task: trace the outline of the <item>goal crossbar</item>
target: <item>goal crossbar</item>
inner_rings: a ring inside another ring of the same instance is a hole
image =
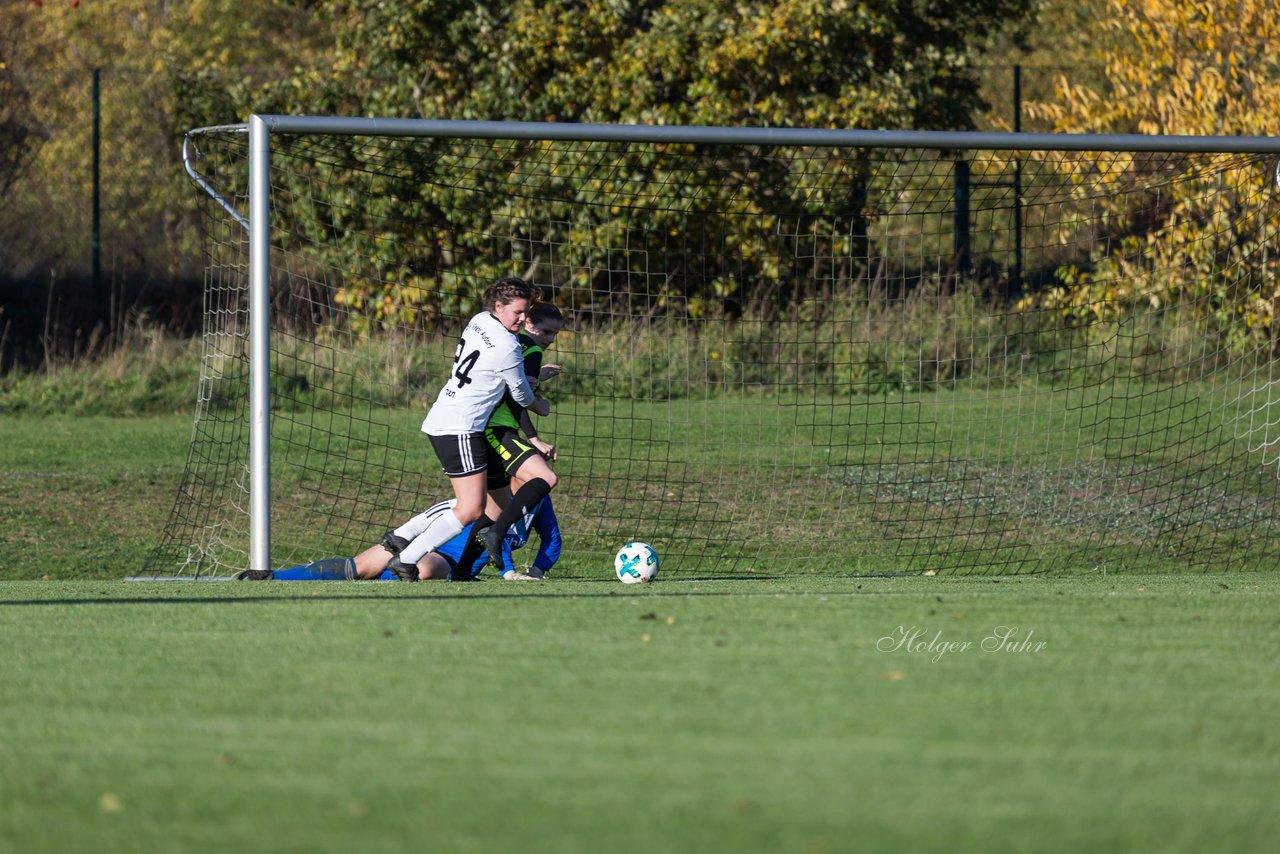
[[[873,130],[616,124],[307,116],[254,114],[247,123],[193,129],[190,134],[232,130],[247,132],[254,122],[261,121],[269,133],[312,134],[382,137],[415,137],[613,142],[889,148],[1026,151],[1034,150],[1217,153],[1280,153],[1280,137],[1262,136],[1163,135],[901,130]]]

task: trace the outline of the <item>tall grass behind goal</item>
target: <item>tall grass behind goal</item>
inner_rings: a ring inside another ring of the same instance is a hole
[[[1274,154],[1036,148],[1048,138],[951,134],[839,134],[726,133],[712,142],[692,129],[616,142],[625,130],[527,125],[485,126],[486,139],[461,135],[477,126],[430,122],[427,134],[272,133],[270,155],[271,556],[275,567],[358,552],[413,513],[452,493],[418,425],[451,365],[457,332],[493,278],[521,274],[567,315],[566,329],[546,358],[565,372],[542,387],[554,407],[538,428],[558,448],[556,506],[566,540],[560,575],[607,578],[619,544],[641,538],[660,550],[664,575],[975,573],[1274,568],[1278,561],[1280,390],[1276,373],[1277,195]],[[247,133],[236,127],[191,132],[188,159],[202,189],[207,267],[203,369],[187,472],[162,538],[145,572],[184,577],[226,577],[249,565]]]

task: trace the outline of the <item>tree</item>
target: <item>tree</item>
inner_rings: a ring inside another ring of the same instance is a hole
[[[108,320],[108,306],[88,305],[91,174],[91,82],[94,69],[101,69],[101,192],[103,268],[112,285],[112,312],[116,320],[137,308],[162,321],[190,321],[193,301],[178,285],[183,279],[199,281],[200,261],[194,215],[197,197],[182,169],[181,134],[195,123],[236,121],[253,112],[263,91],[292,76],[301,63],[322,63],[325,41],[312,17],[308,0],[278,0],[249,4],[220,0],[189,0],[179,3],[156,0],[27,0],[0,4],[0,116],[9,144],[0,149],[0,186],[9,181],[0,216],[0,277],[42,290],[58,282],[58,300],[29,300],[42,312],[47,304],[63,307],[62,327],[85,338],[92,327]]]
[[[34,156],[37,131],[29,119],[30,95],[26,83],[16,64],[15,56],[18,46],[23,39],[26,22],[24,14],[13,14],[0,34],[0,199],[4,199],[11,186],[27,171]],[[25,12],[19,7],[15,12]]]
[[[1244,0],[1226,5],[1184,0],[1146,0],[1137,4],[1119,0],[1102,0],[1107,37],[1100,47],[1100,59],[1105,62],[1106,78],[1104,85],[1087,85],[1067,74],[1057,75],[1057,101],[1034,105],[1037,113],[1053,121],[1059,132],[1135,132],[1153,134],[1273,134],[1280,100],[1280,58],[1273,49],[1280,32],[1274,4],[1265,0]]]
[[[992,33],[1028,20],[1033,0],[755,0],[730,5],[719,0],[578,0],[517,0],[507,4],[430,0],[392,4],[369,0],[333,0],[324,4],[339,43],[328,104],[354,106],[368,114],[448,118],[831,127],[960,129],[970,127],[978,99],[972,64]]]
[[[1105,26],[1106,11],[1103,0],[1034,0],[1032,21],[994,31],[984,45],[977,69],[981,95],[989,106],[988,112],[979,119],[979,128],[1006,131],[1013,131],[1013,67],[1021,66],[1022,127],[1024,131],[1052,131],[1052,123],[1041,114],[1028,115],[1026,107],[1054,101],[1056,78],[1068,77],[1077,85],[1099,86],[1105,83],[1104,68],[1111,31]]]
[[[992,32],[1026,21],[1033,0],[755,0],[730,5],[718,0],[577,0],[517,0],[505,4],[450,0],[385,3],[378,0],[333,0],[322,5],[338,41],[331,79],[306,75],[294,87],[290,111],[410,117],[612,123],[946,129],[969,128],[980,100],[971,66]],[[667,266],[635,272],[636,281],[676,280],[684,267],[698,267],[706,291],[689,294],[693,303],[791,302],[804,294],[777,285],[787,275],[733,229],[735,212],[716,207],[727,198],[749,210],[757,193],[788,197],[796,214],[807,211],[796,168],[748,151],[721,165],[723,187],[699,186],[700,197],[642,202],[600,223],[586,223],[581,205],[544,206],[543,214],[567,233],[530,235],[529,240],[576,247],[573,278],[556,285],[627,296],[632,272],[614,270],[591,253],[624,243]],[[423,215],[399,216],[381,206],[419,197],[419,183],[410,169],[401,182],[385,184],[369,220],[404,222],[404,233],[378,234],[360,254],[376,260],[374,270],[350,281],[342,296],[352,306],[394,313],[398,320],[435,313],[439,306],[418,304],[410,261],[427,270],[446,254],[430,212],[446,207],[426,198]],[[568,169],[554,170],[555,158],[583,156],[546,147],[499,151],[492,146],[489,154],[507,161],[495,174],[520,172],[524,158],[546,164],[546,169],[531,168],[522,188],[542,180],[540,199],[574,199]],[[661,245],[684,205],[707,208],[713,243],[739,246],[739,258],[712,249],[696,256]],[[493,217],[506,217],[520,201],[506,192],[473,199],[463,235],[486,235]],[[692,184],[682,175],[662,175],[667,166],[640,150],[624,156],[625,173],[677,193]],[[865,168],[856,152],[833,153],[831,169],[849,175],[847,220],[865,231],[856,181]],[[491,260],[476,246],[467,255],[473,275],[484,275]],[[344,234],[359,235],[366,229],[344,221]],[[417,247],[421,260],[402,257],[408,246]],[[568,233],[592,233],[591,240],[570,241]],[[608,282],[583,281],[589,270]]]
[[[1105,61],[1105,80],[1089,84],[1062,73],[1057,79],[1057,98],[1031,105],[1031,111],[1061,132],[1209,135],[1273,135],[1280,112],[1280,59],[1274,51],[1280,32],[1273,3],[1253,0],[1222,5],[1184,0],[1105,0],[1107,28],[1099,57]],[[1063,286],[1028,301],[1091,321],[1112,321],[1139,310],[1175,311],[1184,306],[1198,305],[1196,321],[1238,346],[1261,339],[1280,353],[1280,271],[1265,248],[1273,239],[1270,227],[1250,201],[1267,192],[1273,177],[1273,162],[1240,165],[1226,157],[1210,165],[1187,158],[1183,177],[1173,182],[1152,218],[1112,220],[1111,248],[1094,256],[1091,271],[1064,271]],[[1140,160],[1136,154],[1109,168],[1121,169]],[[1097,165],[1075,159],[1072,169],[1088,170]]]

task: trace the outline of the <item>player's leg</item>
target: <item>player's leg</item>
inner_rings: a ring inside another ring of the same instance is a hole
[[[457,501],[450,512],[440,513],[423,532],[413,539],[390,564],[390,568],[406,580],[417,580],[416,565],[426,554],[433,551],[462,531],[464,527],[482,516],[487,498],[486,487],[486,470],[488,466],[487,444],[482,433],[457,436],[433,436],[429,437],[445,472],[449,477]]]
[[[242,573],[237,577],[241,580],[313,581],[322,580],[352,580],[356,579],[355,564],[353,558],[325,558],[303,566],[299,566],[260,573]]]
[[[436,552],[426,554],[416,565],[417,575],[416,580],[429,580],[446,578],[452,568],[452,562],[445,557]],[[394,571],[389,566],[376,575],[370,577],[371,580],[394,581],[404,579]]]
[[[417,563],[419,580],[438,580],[448,578],[454,567],[453,561],[447,556],[438,552],[433,552],[428,554]]]
[[[368,548],[355,557],[355,572],[357,577],[361,579],[376,579],[380,577],[394,556],[392,552],[382,543]]]
[[[453,504],[452,500],[438,502],[422,512],[415,515],[401,525],[385,533],[382,538],[381,543],[393,556],[398,554],[415,538],[424,532],[440,513],[448,512]]]
[[[511,497],[510,480],[504,473],[500,479],[499,485],[495,486],[495,479],[490,476],[489,487],[489,498],[484,515],[494,521],[510,501]]]
[[[513,495],[491,528],[483,533],[484,546],[496,568],[501,566],[501,553],[502,539],[510,527],[533,508],[554,488],[559,480],[542,455],[526,445],[530,452],[522,455],[511,470]]]
[[[486,440],[490,442],[489,464],[486,483],[487,495],[485,512],[473,525],[458,554],[449,554],[454,563],[454,571],[450,576],[451,580],[475,580],[474,565],[484,550],[482,534],[500,514],[509,496],[509,481],[504,460],[505,454],[499,441],[495,439],[490,430],[486,430]],[[455,541],[451,541],[443,549]]]
[[[421,581],[446,578],[453,566],[451,561],[437,552],[431,552],[424,556],[415,566],[417,573],[416,579]],[[370,577],[371,580],[393,581],[405,579],[391,568],[389,563],[388,567],[377,574]]]
[[[404,570],[414,567],[424,556],[459,534],[469,524],[483,513],[486,498],[485,483],[485,472],[482,470],[473,474],[450,479],[458,502],[451,511],[440,514],[422,534],[412,540],[389,565],[400,576]]]
[[[511,473],[511,488],[513,495],[513,501],[523,487],[537,479],[541,479],[546,482],[548,493],[558,484],[558,477],[548,463],[545,457],[535,451],[535,453],[522,457],[518,466],[514,467]]]
[[[481,551],[472,549],[474,538],[474,526],[468,526],[458,535],[442,545],[427,558],[436,557],[442,564],[428,577],[437,578],[446,578],[452,581],[464,580],[469,581],[477,580],[473,577],[472,568]]]

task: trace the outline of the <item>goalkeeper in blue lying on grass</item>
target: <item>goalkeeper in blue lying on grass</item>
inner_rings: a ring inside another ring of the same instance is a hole
[[[541,580],[558,560],[562,546],[561,534],[550,496],[546,496],[528,513],[509,529],[502,543],[503,566],[499,568],[499,575],[506,580]],[[370,548],[353,558],[326,558],[308,565],[266,572],[248,571],[236,576],[242,580],[308,581],[313,580],[397,580],[397,575],[387,567],[392,555],[385,545],[380,544]],[[467,525],[464,530],[418,562],[419,576],[422,580],[447,578],[458,566],[458,562],[473,534],[473,525]],[[519,572],[514,562],[512,552],[526,545],[534,532],[540,539],[539,550],[528,573]],[[415,519],[428,524],[434,515],[452,510],[454,498],[434,505]],[[488,555],[482,550],[470,568],[471,577],[477,577],[489,562]]]

